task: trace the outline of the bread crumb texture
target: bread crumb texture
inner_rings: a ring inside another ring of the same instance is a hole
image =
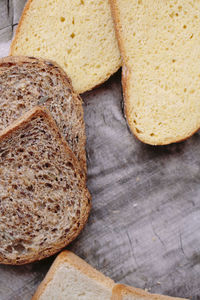
[[[0,142],[0,220],[0,238],[1,242],[0,247],[0,261],[4,263],[20,264],[30,262],[50,255],[58,251],[76,237],[87,220],[90,206],[90,197],[85,185],[85,181],[71,152],[70,149],[66,150],[65,143],[60,142],[57,137],[58,133],[48,123],[43,115],[32,117],[32,120],[24,124],[23,127],[15,128],[6,136]]]
[[[123,81],[127,119],[130,127],[137,137],[144,142],[151,144],[166,144],[184,139],[188,137],[196,131],[200,126],[200,22],[200,1],[196,0],[191,1],[171,0],[139,0],[135,1],[121,0],[112,0],[115,14],[115,19],[118,32],[124,64],[123,73]]]
[[[120,66],[121,62],[109,5],[108,0],[64,0],[34,0],[30,0],[24,12],[15,38],[11,48],[11,55],[28,55],[51,59],[57,62],[66,72],[72,80],[72,84],[76,92],[81,93],[94,87],[104,81],[114,73]]]
[[[83,113],[82,101],[72,90],[68,78],[63,70],[50,62],[40,59],[24,57],[8,57],[0,60],[0,111],[1,115],[0,122],[0,131],[9,125],[23,114],[32,108],[37,105],[44,106],[48,108],[57,124],[61,132],[72,150],[78,159],[83,169],[86,170],[86,163],[85,144],[86,140],[85,133],[85,127]]]

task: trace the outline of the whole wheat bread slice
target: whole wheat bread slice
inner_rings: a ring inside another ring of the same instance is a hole
[[[200,87],[199,83],[200,79],[200,17],[199,13],[200,9],[200,1],[178,0],[179,1],[147,0],[138,1],[116,0],[110,0],[118,39],[123,62],[122,78],[126,117],[130,128],[137,138],[146,143],[154,145],[160,145],[180,141],[189,137],[200,128]]]
[[[25,7],[18,26],[10,51],[11,55],[23,55],[39,57],[50,59],[57,62],[67,73],[71,79],[73,87],[77,93],[82,93],[93,88],[108,79],[114,73],[118,70],[121,65],[121,60],[116,38],[108,0],[97,1],[89,0],[41,0],[29,0]]]
[[[121,284],[116,284],[113,289],[112,298],[112,300],[182,300],[180,299],[184,300],[184,298],[179,298],[156,294],[151,294],[141,289],[137,288],[135,288]]]
[[[82,167],[86,172],[86,163],[85,144],[86,140],[85,133],[85,127],[83,113],[82,101],[79,96],[74,93],[69,79],[63,70],[59,66],[52,62],[29,57],[8,57],[0,59],[0,131],[11,123],[27,111],[37,105],[41,105],[47,107],[50,111],[64,137],[72,150],[78,159]]]
[[[81,231],[87,220],[90,209],[90,195],[85,184],[85,174],[79,166],[76,158],[61,135],[53,119],[47,110],[40,107],[35,107],[24,115],[13,124],[5,129],[0,136],[0,238],[0,263],[7,264],[23,264],[44,258],[57,252],[72,241]]]
[[[76,255],[69,251],[64,251],[59,254],[51,267],[44,280],[40,285],[38,289],[32,299],[33,300],[81,300],[110,300],[112,293],[112,289],[114,285],[114,281],[99,272]]]

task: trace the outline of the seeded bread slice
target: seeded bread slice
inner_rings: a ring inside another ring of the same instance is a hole
[[[90,209],[90,195],[85,184],[85,174],[80,168],[76,158],[59,132],[53,119],[45,108],[36,107],[24,115],[13,124],[4,130],[0,137],[0,240],[0,263],[7,264],[23,264],[32,262],[54,254],[75,239],[82,229],[87,220]]]
[[[14,38],[10,51],[11,55],[23,55],[39,57],[54,60],[64,69],[71,79],[73,87],[77,93],[82,93],[93,88],[108,79],[114,73],[118,70],[121,65],[121,60],[116,38],[108,0],[95,1],[91,0],[51,0],[29,0],[25,7]]]
[[[182,298],[178,298],[172,297],[156,294],[151,294],[141,289],[137,288],[135,288],[121,284],[116,284],[113,289],[112,300],[182,300],[180,299],[185,300]]]
[[[38,105],[47,107],[50,111],[64,137],[72,150],[78,159],[82,168],[86,171],[86,163],[85,144],[86,140],[85,133],[85,127],[83,113],[82,100],[73,91],[70,81],[63,70],[59,66],[54,63],[40,59],[25,57],[7,57],[0,60],[0,131],[10,124],[24,113],[35,106]]]
[[[33,300],[81,300],[110,300],[112,293],[112,289],[114,285],[114,281],[104,275],[93,268],[88,264],[76,255],[69,251],[64,251],[60,254],[59,254],[51,267],[44,280],[40,285],[38,289],[32,299]]]
[[[137,138],[146,143],[154,145],[161,145],[179,141],[186,139],[200,128],[200,38],[199,40],[200,32],[200,1],[178,0],[179,1],[147,0],[138,1],[116,0],[110,0],[118,39],[123,62],[122,78],[126,117],[130,128]]]

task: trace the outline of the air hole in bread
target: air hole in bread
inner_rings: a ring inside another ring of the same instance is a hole
[[[141,130],[140,131],[137,127],[135,128],[137,133],[139,134],[142,133]]]
[[[48,183],[45,183],[45,186],[49,188],[52,188],[52,184]]]
[[[25,247],[20,243],[18,244],[13,246],[14,250],[15,250],[20,253],[22,253],[25,249]]]

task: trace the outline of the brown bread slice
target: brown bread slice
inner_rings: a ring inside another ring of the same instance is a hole
[[[60,130],[63,134],[70,147],[75,154],[84,170],[86,171],[86,164],[85,143],[86,139],[85,134],[85,127],[83,115],[82,101],[72,89],[70,81],[63,70],[59,66],[54,63],[40,59],[25,57],[7,57],[0,60],[0,131],[10,124],[24,113],[35,106],[38,105],[46,106],[50,111]]]
[[[23,264],[42,259],[55,253],[75,239],[82,229],[87,220],[90,209],[90,195],[85,184],[85,174],[80,168],[76,158],[59,132],[54,120],[46,109],[39,107],[35,107],[2,132],[0,139],[0,239],[0,263],[9,264]]]

